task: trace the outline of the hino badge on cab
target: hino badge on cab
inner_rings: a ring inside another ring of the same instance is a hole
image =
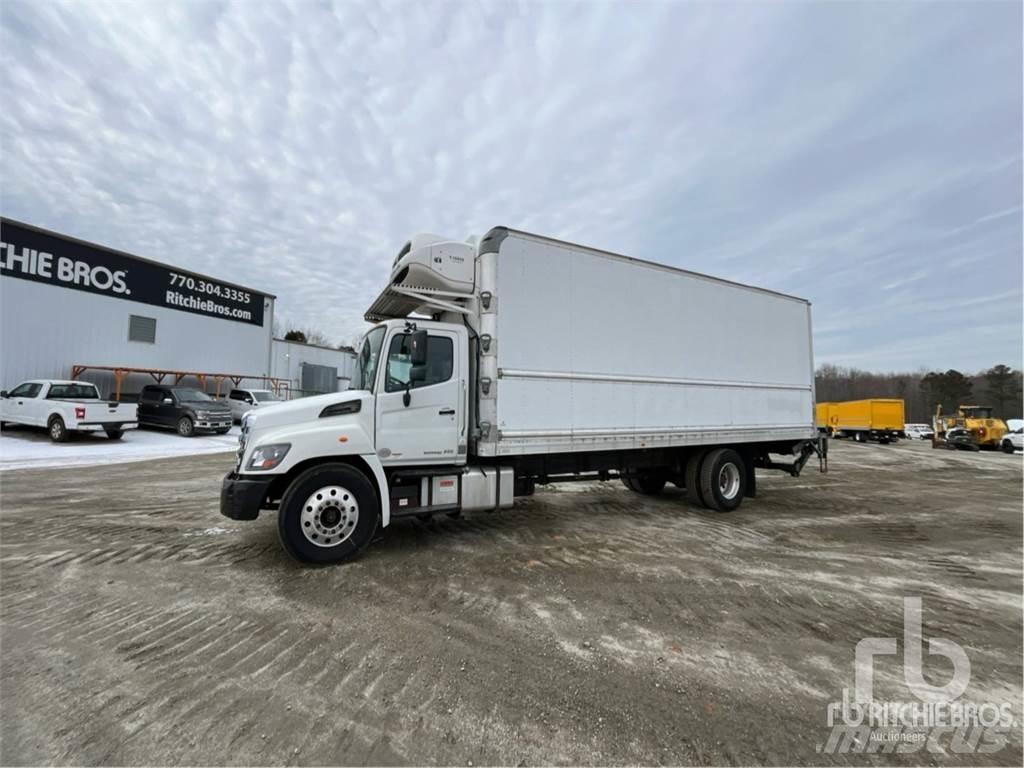
[[[363,338],[350,391],[290,401],[244,416],[236,467],[222,482],[221,512],[236,520],[254,520],[262,509],[277,510],[279,539],[292,557],[311,562],[338,562],[359,553],[382,527],[399,517],[506,508],[541,484],[571,480],[619,478],[632,491],[653,496],[669,482],[685,489],[690,501],[726,513],[755,493],[755,469],[780,469],[796,477],[812,454],[823,458],[825,445],[815,426],[810,304],[806,300],[506,228],[494,228],[476,246],[431,235],[417,235],[399,251],[386,286],[364,315],[374,325]]]

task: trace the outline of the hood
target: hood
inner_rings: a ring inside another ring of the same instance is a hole
[[[250,429],[262,429],[298,423],[318,419],[324,408],[332,405],[356,401],[363,401],[362,408],[372,407],[372,393],[364,390],[346,390],[346,391],[302,398],[274,403],[265,403],[258,408],[247,412],[245,418]],[[369,406],[365,401],[370,400]]]
[[[192,406],[199,410],[229,410],[228,406],[222,402],[216,401],[186,400],[181,403]]]

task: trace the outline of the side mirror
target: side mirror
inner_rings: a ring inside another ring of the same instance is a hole
[[[162,401],[163,404],[168,405],[172,405],[173,403],[173,398],[169,397],[164,397]]]
[[[426,330],[420,330],[412,333],[407,341],[410,355],[410,362],[413,367],[426,365],[427,359],[427,339],[428,335]]]
[[[9,394],[7,390],[4,390],[0,391],[0,398],[1,398],[5,399],[9,397]]]
[[[254,399],[250,396],[246,396],[244,399],[245,402],[250,405],[254,404]]]

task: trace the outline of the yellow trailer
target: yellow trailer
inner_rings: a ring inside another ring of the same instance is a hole
[[[881,443],[887,443],[904,436],[905,416],[904,400],[900,399],[875,399],[818,403],[816,407],[816,420],[819,429],[834,437],[848,437],[857,441],[876,440]]]

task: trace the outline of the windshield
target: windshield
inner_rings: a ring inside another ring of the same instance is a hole
[[[254,391],[253,393],[257,401],[262,402],[277,402],[281,400],[273,392],[267,391]]]
[[[47,396],[50,399],[99,399],[99,395],[95,386],[90,384],[54,384],[51,387]]]
[[[173,390],[179,400],[185,402],[210,401],[213,399],[204,392],[193,388],[181,388]]]
[[[383,339],[386,330],[384,326],[379,326],[369,331],[366,336],[357,359],[351,382],[350,389],[361,390],[372,390]]]
[[[985,419],[991,418],[992,412],[992,407],[967,407],[962,409],[966,418]]]

